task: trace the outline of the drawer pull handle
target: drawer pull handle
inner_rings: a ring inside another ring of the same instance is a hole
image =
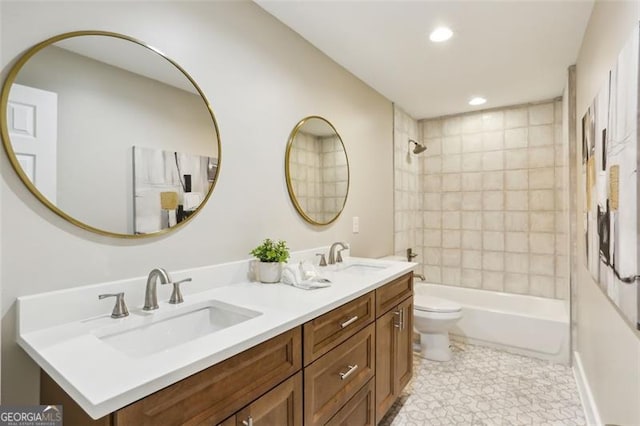
[[[242,423],[245,426],[253,426],[253,420],[251,416],[249,416],[247,420],[243,420]]]
[[[358,369],[358,365],[349,365],[348,368],[349,369],[345,372],[340,372],[339,375],[342,381],[346,379],[353,373]]]
[[[359,317],[356,315],[346,321],[342,323],[341,324],[341,328],[345,328],[350,325],[357,321]]]
[[[395,328],[402,329],[403,324],[402,323],[402,312],[401,310],[397,310],[393,313],[398,317],[398,321],[396,323],[395,320],[393,325]]]

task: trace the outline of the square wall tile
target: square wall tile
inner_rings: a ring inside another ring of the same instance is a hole
[[[482,189],[487,190],[500,190],[504,189],[504,171],[494,171],[492,172],[484,172],[482,175]]]
[[[453,173],[461,171],[461,154],[451,154],[447,155],[445,154],[442,158],[442,173]]]
[[[529,238],[530,253],[541,254],[554,254],[555,242],[553,233],[530,233]]]
[[[425,193],[423,197],[423,209],[427,211],[440,211],[442,207],[441,197],[441,193]]]
[[[504,169],[508,170],[521,169],[526,169],[528,166],[528,149],[514,149],[504,151],[505,156],[504,161]]]
[[[449,230],[457,230],[461,229],[461,212],[457,211],[452,211],[450,212],[446,212],[442,213],[442,228]]]
[[[531,147],[545,146],[554,144],[553,125],[542,125],[540,126],[535,126],[529,127],[528,138],[528,146]]]
[[[504,252],[499,252],[485,251],[483,254],[483,269],[493,271],[504,271]]]
[[[553,167],[546,167],[548,168],[533,169],[529,170],[529,179],[530,189],[550,189],[554,188],[555,184],[555,178],[554,180],[555,171]]]
[[[440,193],[442,190],[442,180],[441,175],[425,175],[423,182],[423,187],[425,192],[429,192]]]
[[[548,147],[530,148],[528,150],[528,167],[533,168],[550,167],[554,166],[555,156],[555,151],[553,146]]]
[[[525,211],[529,210],[529,202],[528,191],[505,191],[505,210],[512,211]]]
[[[442,232],[442,248],[461,248],[461,231],[452,231],[446,230]]]
[[[517,108],[512,108],[505,111],[505,128],[509,129],[521,127],[526,127],[528,124],[528,111],[526,107],[521,107]]]
[[[568,256],[555,256],[555,273],[556,277],[560,278],[564,278],[569,276],[569,261]]]
[[[544,104],[533,105],[529,107],[529,125],[532,126],[544,124],[549,124],[553,123],[554,119],[554,106],[553,102],[543,103]]]
[[[462,261],[462,251],[458,249],[442,249],[442,266],[460,266]]]
[[[439,266],[442,264],[442,250],[439,248],[432,248],[424,247],[423,252],[423,256],[422,263],[426,265]]]
[[[424,273],[427,281],[431,283],[435,283],[437,284],[442,283],[442,278],[441,267],[439,266],[426,266],[422,269],[424,269]]]
[[[462,212],[462,229],[467,230],[481,230],[483,223],[483,218],[482,213],[478,212]]]
[[[482,271],[473,269],[462,269],[461,286],[469,288],[481,288],[482,284]]]
[[[483,151],[489,151],[502,150],[504,147],[504,132],[501,130],[497,131],[485,132],[482,135],[483,147]]]
[[[503,170],[504,166],[504,151],[493,151],[489,152],[485,152],[483,155],[483,171]]]
[[[462,250],[462,264],[463,268],[474,269],[482,269],[482,251],[478,250]]]
[[[505,235],[503,232],[489,231],[483,231],[483,249],[488,250],[501,251],[505,249]]]
[[[524,190],[528,189],[529,181],[529,176],[527,170],[510,170],[505,172],[505,188],[508,190]]]
[[[482,192],[462,192],[462,210],[469,211],[482,211]]]
[[[554,232],[555,228],[555,214],[552,212],[531,212],[530,215],[530,220],[531,226],[530,230],[534,232]]]
[[[504,111],[491,111],[489,112],[484,112],[482,115],[483,131],[502,130],[504,126]]]
[[[556,278],[555,283],[555,298],[562,300],[569,300],[569,283],[568,279],[564,278]]]
[[[442,281],[444,284],[456,286],[460,286],[461,282],[461,269],[454,267],[442,267]]]
[[[482,130],[482,116],[479,112],[475,114],[467,114],[462,117],[462,134],[476,133],[480,133]]]
[[[467,172],[475,172],[483,170],[483,153],[479,153],[464,153],[462,157],[462,171]]]
[[[519,128],[509,129],[505,130],[504,135],[504,147],[507,149],[528,148],[528,128],[524,127],[525,128]]]
[[[442,230],[431,230],[427,229],[423,231],[423,243],[425,247],[438,248],[442,246]]]
[[[541,275],[548,276],[555,276],[554,267],[554,260],[555,260],[553,255],[543,255],[531,254],[529,262],[529,269],[531,274]]]
[[[464,230],[462,233],[462,249],[467,249],[482,250],[482,232],[478,231],[474,231]]]
[[[483,273],[483,277],[482,288],[486,290],[499,291],[504,291],[504,273],[502,272],[486,271],[486,269]]]
[[[436,119],[434,120],[429,120],[423,121],[423,133],[426,138],[441,137],[443,133],[442,130],[442,120]]]
[[[462,197],[462,193],[458,192],[446,192],[448,193],[443,193],[442,198],[442,211],[460,211],[461,209]]]
[[[440,211],[424,211],[422,216],[423,218],[423,227],[429,229],[442,229],[441,216],[442,215]]]
[[[529,234],[525,232],[505,232],[505,250],[509,252],[516,253],[529,253]]]
[[[443,123],[442,134],[444,136],[448,136],[457,135],[461,134],[462,126],[462,119],[459,117],[451,117],[449,118],[443,119]]]
[[[459,154],[462,152],[461,143],[462,140],[460,136],[450,136],[442,138],[442,152],[444,155],[453,154]]]
[[[442,157],[439,155],[435,156],[431,156],[427,155],[424,159],[424,174],[430,174],[441,173],[442,169]]]
[[[433,156],[438,155],[438,156],[442,154],[442,138],[438,137],[439,138],[430,138],[426,139],[425,144],[428,150],[429,155]],[[403,146],[401,151],[399,151],[401,156],[406,156],[407,148]]]
[[[529,274],[510,273],[506,273],[504,279],[504,287],[506,291],[510,293],[523,294],[528,294],[529,290]]]
[[[523,274],[527,274],[529,271],[529,255],[525,253],[511,253],[507,252],[505,255],[505,270],[508,272],[518,273]]]
[[[480,191],[483,187],[483,173],[477,172],[472,173],[462,173],[462,191]]]
[[[529,209],[533,211],[553,211],[555,204],[555,194],[553,190],[531,190],[529,193]]]
[[[503,191],[483,191],[483,210],[488,211],[504,211],[504,195]]]
[[[501,211],[497,212],[483,212],[483,229],[487,231],[503,231],[505,224],[504,212]]]
[[[482,139],[482,133],[476,133],[474,134],[462,134],[462,152],[465,153],[476,152],[480,152],[483,150]]]
[[[520,231],[525,232],[529,230],[529,213],[525,212],[505,212],[505,230],[510,231]]]
[[[457,173],[450,173],[442,175],[441,183],[442,191],[447,192],[455,192],[461,190],[461,174]]]
[[[529,294],[542,297],[553,298],[555,293],[555,280],[553,277],[536,275],[530,275],[530,281]]]

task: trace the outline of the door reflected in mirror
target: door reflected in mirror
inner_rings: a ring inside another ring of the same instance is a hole
[[[288,190],[293,204],[302,217],[310,223],[318,225],[324,225],[329,224],[337,219],[342,211],[346,202],[349,188],[349,167],[348,160],[342,139],[332,124],[322,117],[310,116],[300,121],[293,129],[287,147],[285,162],[285,168]]]
[[[9,74],[2,92],[1,114],[3,143],[13,165],[27,187],[46,205],[59,215],[83,228],[106,235],[126,237],[159,233],[186,222],[208,199],[216,182],[219,169],[220,147],[217,125],[209,104],[200,89],[179,65],[140,41],[118,34],[102,32],[78,32],[60,35],[37,45],[20,58]],[[167,217],[169,196],[164,193],[176,193],[176,217]],[[192,188],[187,192],[185,179],[190,179]]]

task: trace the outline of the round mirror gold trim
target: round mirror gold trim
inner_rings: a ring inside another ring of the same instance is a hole
[[[285,160],[285,173],[288,192],[291,200],[299,214],[303,217],[304,220],[311,224],[321,226],[328,225],[336,221],[343,211],[347,201],[350,187],[350,167],[346,148],[340,135],[332,124],[332,123],[323,117],[313,115],[315,116],[307,116],[298,122],[290,134],[286,149]],[[327,123],[338,137],[342,145],[346,160],[347,168],[347,189],[342,206],[335,216],[329,222],[319,222],[311,218],[298,203],[293,187],[290,172],[290,157],[293,141],[304,124],[311,119],[319,119]]]
[[[138,239],[158,236],[166,234],[181,227],[187,223],[199,213],[208,201],[217,183],[221,167],[222,154],[219,129],[212,107],[202,90],[192,77],[177,63],[159,50],[138,39],[118,33],[104,31],[85,30],[64,33],[45,40],[33,46],[22,55],[8,73],[2,88],[0,96],[0,135],[6,152],[12,166],[24,184],[35,197],[57,215],[69,222],[85,230],[105,236],[129,239]],[[57,42],[79,36],[105,36],[130,41],[150,50],[169,62],[174,66],[189,80],[203,100],[209,112],[214,127],[218,151],[218,165],[212,185],[199,207],[188,218],[172,227],[148,234],[125,234],[108,231],[94,227],[76,219],[63,211],[45,197],[33,184],[23,170],[18,161],[10,141],[7,124],[7,109],[9,93],[19,72],[27,61],[42,49]]]

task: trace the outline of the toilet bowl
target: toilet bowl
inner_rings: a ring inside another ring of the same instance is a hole
[[[420,336],[420,347],[422,356],[430,360],[439,361],[449,361],[452,357],[452,353],[449,347],[449,331],[462,316],[462,309],[460,305],[448,300],[422,294],[414,294],[414,327],[416,331]]]

